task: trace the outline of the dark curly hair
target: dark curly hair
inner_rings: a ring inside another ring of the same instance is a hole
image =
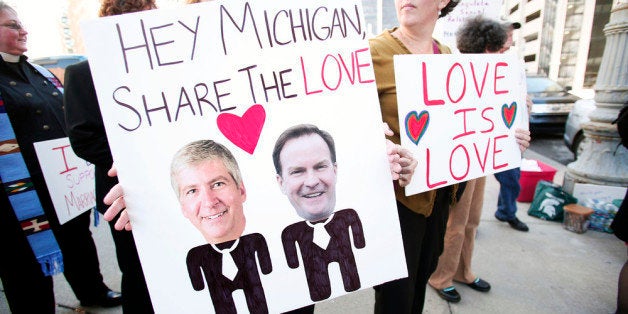
[[[480,16],[476,16],[466,20],[458,30],[456,34],[457,47],[460,52],[465,53],[475,53],[496,52],[502,48],[507,39],[507,29],[503,23]]]
[[[443,17],[450,13],[459,3],[459,2],[463,0],[451,0],[440,12],[439,18]]]
[[[103,17],[106,16],[120,15],[120,14],[137,12],[142,11],[149,9],[153,9],[157,8],[155,0],[103,0],[99,12],[99,16]]]

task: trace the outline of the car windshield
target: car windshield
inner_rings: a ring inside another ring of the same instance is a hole
[[[86,60],[86,57],[81,55],[64,55],[60,56],[56,56],[39,58],[31,60],[33,63],[38,64],[46,68],[51,72],[60,80],[63,85],[64,81],[64,76],[65,68],[70,65],[81,61]]]
[[[561,92],[565,89],[557,83],[547,78],[539,77],[527,77],[526,81],[527,85],[527,89],[529,93],[538,93],[557,92]]]
[[[47,68],[65,68],[69,65],[85,60],[86,60],[86,57],[78,55],[74,56],[75,55],[71,56],[46,57],[42,58],[34,59],[33,62],[43,66]]]

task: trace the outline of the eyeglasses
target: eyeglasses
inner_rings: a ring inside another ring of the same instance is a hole
[[[12,22],[14,23],[2,24],[0,26],[6,27],[10,29],[17,30],[17,31],[24,30],[24,28],[20,23]]]

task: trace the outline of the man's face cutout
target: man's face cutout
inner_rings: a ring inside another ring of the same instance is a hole
[[[236,239],[241,236],[245,226],[245,217],[243,211],[243,204],[246,199],[246,192],[243,184],[238,186],[220,158],[211,160],[205,160],[182,169],[175,177],[179,190],[179,200],[183,214],[203,235],[208,243],[220,243]]]
[[[307,220],[314,221],[325,219],[335,210],[336,194],[335,190],[337,166],[332,162],[329,148],[323,139],[317,134],[310,134],[287,141],[280,153],[279,157],[283,175],[277,175],[277,180],[283,193],[287,196],[290,202],[296,210],[298,215]]]

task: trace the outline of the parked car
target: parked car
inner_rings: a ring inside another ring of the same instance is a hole
[[[29,61],[42,66],[46,68],[52,72],[61,82],[63,85],[65,68],[70,65],[87,59],[82,55],[62,55],[58,56],[53,56],[40,58],[36,58]]]
[[[564,132],[566,120],[573,107],[574,103],[581,98],[567,92],[571,89],[566,88],[554,81],[546,77],[540,76],[526,76],[527,91],[531,98],[533,103],[530,115],[530,131],[534,133],[560,133]]]
[[[582,145],[584,138],[582,127],[582,124],[590,121],[588,116],[595,108],[595,101],[592,99],[582,99],[577,101],[576,101],[572,110],[569,114],[565,126],[564,134],[563,136],[566,146],[573,152],[576,160],[582,151]]]

